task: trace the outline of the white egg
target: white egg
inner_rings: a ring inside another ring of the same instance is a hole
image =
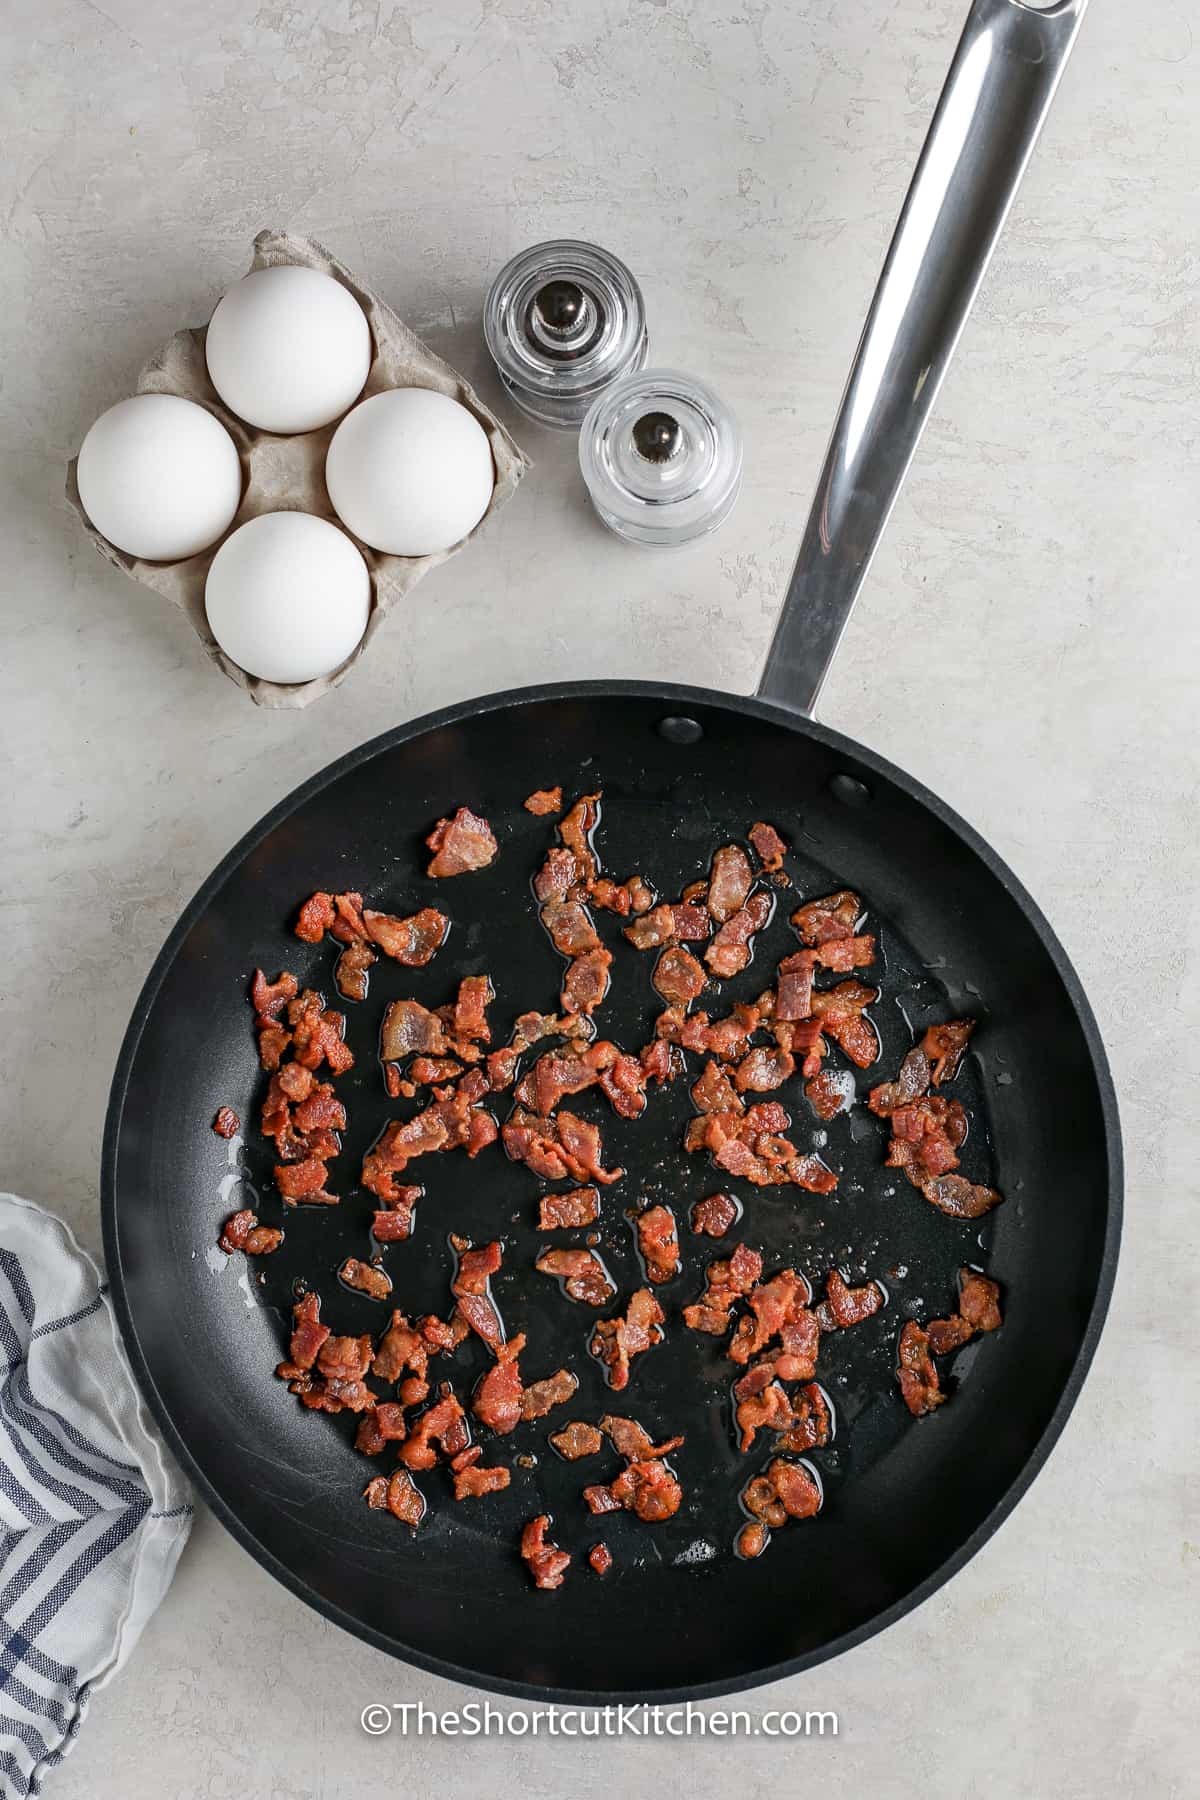
[[[486,511],[494,486],[494,466],[488,437],[475,417],[455,400],[426,388],[406,388],[383,392],[362,402],[342,421],[332,439],[325,464],[326,485],[335,511],[355,536],[377,550],[402,556],[419,556],[444,551],[467,535]]]
[[[209,373],[217,393],[235,415],[256,427],[279,435],[311,431],[334,421],[353,404],[367,380],[372,354],[371,336],[365,313],[348,289],[329,275],[303,267],[279,266],[252,272],[228,292],[217,305],[208,326],[205,349]]]
[[[84,438],[77,461],[77,483],[83,511],[94,527],[115,547],[142,560],[162,562],[185,559],[208,547],[227,530],[241,502],[242,472],[235,442],[220,421],[196,403],[173,395],[142,394],[117,403],[97,419]]]
[[[213,560],[206,582],[205,605],[210,630],[228,657],[249,674],[274,682],[294,684],[326,675],[341,665],[359,643],[367,624],[371,590],[370,575],[361,552],[337,526],[309,514],[287,511],[263,514],[245,523],[226,540]]]

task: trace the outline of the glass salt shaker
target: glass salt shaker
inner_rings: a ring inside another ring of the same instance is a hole
[[[484,336],[501,380],[516,404],[531,417],[554,428],[577,430],[594,401],[617,379],[643,367],[649,349],[644,304],[636,279],[618,258],[597,246],[575,240],[553,240],[533,246],[510,260],[494,279],[484,305]]]
[[[631,542],[655,546],[677,546],[715,530],[731,512],[740,488],[742,469],[742,436],[735,416],[706,383],[678,371],[657,369],[634,373],[607,389],[592,405],[580,431],[579,452],[581,471],[597,514],[612,531]]]

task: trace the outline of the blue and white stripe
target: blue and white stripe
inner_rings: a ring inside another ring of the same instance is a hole
[[[168,1584],[191,1522],[192,1510],[184,1484],[146,1416],[122,1353],[100,1273],[60,1221],[12,1195],[0,1195],[0,1794],[11,1800],[39,1792],[43,1774],[68,1752],[79,1729],[91,1690],[120,1667]]]

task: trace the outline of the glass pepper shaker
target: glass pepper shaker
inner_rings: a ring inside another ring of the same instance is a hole
[[[626,266],[609,252],[579,240],[553,240],[533,246],[510,260],[494,279],[484,305],[484,336],[502,382],[518,407],[539,422],[556,428],[577,430],[594,401],[616,380],[643,367],[649,349],[644,304],[638,284]]]
[[[658,546],[680,545],[715,530],[731,512],[741,485],[743,439],[735,416],[706,383],[680,372],[659,369],[634,373],[609,388],[594,402],[581,428],[579,444],[580,469],[597,513],[610,530],[634,543]]]

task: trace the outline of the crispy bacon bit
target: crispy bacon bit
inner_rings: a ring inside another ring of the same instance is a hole
[[[287,971],[282,972],[273,983],[268,983],[262,969],[255,969],[250,998],[256,1014],[256,1024],[261,1026],[278,1021],[280,1012],[298,993],[298,983],[296,977]]]
[[[227,1140],[235,1136],[240,1129],[240,1120],[236,1112],[227,1105],[223,1105],[218,1110],[213,1120],[212,1129],[216,1135]]]
[[[604,998],[609,986],[609,970],[612,960],[612,953],[604,947],[598,947],[576,957],[568,964],[559,1001],[564,1011],[589,1017]]]
[[[555,815],[561,812],[563,804],[563,793],[560,785],[552,788],[537,790],[529,795],[523,803],[524,809],[536,816]]]
[[[588,1561],[591,1568],[599,1575],[604,1575],[612,1568],[614,1560],[611,1552],[603,1541],[592,1546],[588,1553]]]
[[[849,1287],[840,1271],[834,1267],[826,1277],[825,1298],[816,1309],[817,1318],[823,1332],[848,1328],[858,1324],[878,1311],[885,1303],[886,1296],[878,1283],[872,1281],[855,1288]]]
[[[399,1520],[415,1528],[421,1523],[426,1509],[425,1499],[405,1468],[398,1468],[387,1478],[375,1477],[363,1492],[368,1504],[373,1509],[386,1509]]]
[[[600,939],[587,908],[577,900],[555,901],[544,904],[539,914],[557,952],[567,958],[580,957],[600,947]]]
[[[648,1288],[640,1288],[631,1295],[625,1313],[597,1323],[589,1343],[590,1353],[605,1365],[609,1387],[618,1392],[628,1385],[632,1360],[663,1341],[663,1311]]]
[[[764,872],[775,873],[782,868],[784,856],[789,846],[772,824],[757,822],[750,827],[749,839]]]
[[[549,1413],[554,1407],[565,1403],[572,1398],[578,1387],[576,1375],[562,1367],[552,1375],[525,1388],[521,1403],[521,1419],[526,1422],[538,1419]]]
[[[791,1519],[801,1520],[813,1517],[820,1511],[823,1501],[822,1489],[815,1470],[805,1463],[794,1463],[776,1455],[762,1474],[751,1479],[741,1495],[743,1505],[754,1517],[738,1534],[736,1549],[743,1558],[755,1558],[766,1548],[772,1528],[779,1529]]]
[[[588,1487],[584,1489],[584,1499],[593,1513],[607,1512],[619,1507],[632,1512],[642,1520],[652,1523],[665,1521],[677,1512],[682,1500],[682,1489],[677,1479],[660,1460],[630,1463],[608,1487]]]
[[[679,1065],[683,1060],[674,1055],[672,1045],[664,1038],[657,1038],[651,1043],[643,1046],[639,1054],[639,1060],[647,1082],[652,1080],[662,1085],[673,1080],[680,1071]]]
[[[336,917],[332,897],[328,892],[317,891],[301,906],[294,930],[296,937],[309,944],[320,944],[326,931],[332,926]]]
[[[385,1270],[373,1264],[350,1257],[343,1262],[338,1271],[339,1279],[348,1286],[362,1292],[372,1299],[383,1300],[390,1295],[392,1287],[390,1278]]]
[[[539,1230],[547,1230],[584,1227],[597,1221],[600,1213],[600,1201],[598,1189],[589,1185],[560,1194],[548,1194],[541,1197],[539,1209]]]
[[[769,894],[760,892],[752,895],[744,906],[726,919],[705,952],[705,963],[712,974],[721,979],[728,979],[744,970],[750,962],[753,938],[769,922],[774,902]]]
[[[739,1093],[776,1091],[795,1071],[795,1059],[790,1053],[779,1048],[756,1047],[749,1052],[735,1070],[734,1081]]]
[[[976,1184],[957,1174],[949,1174],[930,1179],[921,1184],[921,1190],[928,1200],[950,1217],[974,1219],[982,1216],[1001,1201],[1002,1197],[998,1191],[986,1185]]]
[[[728,1350],[729,1359],[744,1367],[765,1349],[772,1338],[778,1337],[780,1349],[771,1356],[772,1371],[785,1381],[812,1379],[819,1345],[819,1324],[808,1308],[812,1292],[804,1277],[788,1267],[764,1282],[759,1281],[747,1295],[750,1312],[740,1320]]]
[[[824,1446],[831,1441],[833,1434],[833,1422],[827,1396],[817,1383],[811,1382],[802,1387],[791,1397],[792,1421],[778,1440],[778,1449],[800,1454]]]
[[[482,1448],[473,1446],[457,1454],[451,1461],[455,1501],[478,1497],[506,1489],[510,1485],[511,1475],[506,1467],[499,1466],[481,1467]]]
[[[280,1373],[286,1368],[299,1372],[310,1371],[314,1366],[318,1354],[330,1335],[330,1329],[320,1321],[320,1296],[314,1292],[308,1292],[293,1306],[293,1328],[290,1340],[288,1363],[280,1365]]]
[[[410,1324],[402,1311],[394,1310],[390,1323],[373,1355],[370,1371],[374,1377],[387,1383],[396,1382],[407,1370],[420,1380],[425,1380],[430,1352],[430,1346],[419,1330]]]
[[[970,1038],[975,1028],[975,1020],[962,1019],[928,1027],[919,1048],[931,1066],[931,1079],[935,1087],[954,1079],[957,1075]]]
[[[811,1002],[813,982],[814,959],[811,951],[800,951],[783,958],[778,966],[776,997],[773,1014],[775,1020],[781,1022],[809,1019],[811,1012]]]
[[[557,830],[563,845],[572,856],[574,868],[573,880],[586,887],[596,880],[599,870],[590,840],[600,818],[600,794],[581,796],[560,823]]]
[[[689,1329],[719,1336],[728,1328],[731,1307],[736,1300],[749,1294],[762,1275],[762,1256],[744,1244],[738,1244],[728,1259],[719,1259],[707,1265],[705,1290],[698,1302],[683,1309],[684,1322]]]
[[[569,1178],[577,1182],[592,1181],[607,1185],[619,1179],[624,1170],[605,1171],[601,1165],[601,1139],[597,1127],[564,1110],[547,1119],[518,1107],[501,1130],[502,1141],[511,1160],[525,1162],[535,1174],[548,1181]]]
[[[830,895],[804,903],[792,916],[791,923],[805,945],[813,949],[834,940],[853,936],[862,916],[862,904],[857,894],[849,890],[840,890]]]
[[[691,1229],[696,1234],[719,1238],[725,1236],[741,1216],[742,1209],[736,1198],[726,1193],[716,1192],[693,1205],[691,1216]]]
[[[480,869],[489,865],[497,854],[497,842],[487,820],[460,806],[451,819],[441,818],[424,842],[435,853],[425,873],[431,878],[445,878]]]
[[[903,1060],[896,1080],[880,1084],[870,1091],[868,1102],[871,1111],[882,1117],[889,1117],[899,1108],[905,1107],[927,1093],[931,1079],[930,1061],[922,1048],[917,1047],[909,1051]]]
[[[452,1046],[439,1016],[414,1000],[402,999],[390,1003],[385,1011],[381,1033],[381,1054],[386,1061],[397,1062],[414,1053],[436,1056],[446,1055]]]
[[[569,1553],[546,1541],[546,1533],[550,1525],[550,1515],[542,1514],[529,1521],[523,1529],[520,1544],[520,1555],[527,1565],[536,1587],[543,1590],[552,1590],[560,1587],[571,1558]]]
[[[965,1266],[959,1272],[959,1314],[975,1333],[988,1333],[998,1328],[1002,1322],[999,1300],[999,1288],[996,1282]]]
[[[450,1241],[458,1256],[457,1268],[451,1283],[451,1291],[457,1303],[456,1312],[494,1352],[504,1339],[504,1329],[490,1291],[490,1277],[499,1271],[502,1260],[502,1245],[497,1241],[473,1248],[467,1240],[455,1238]]]
[[[586,1249],[549,1249],[540,1254],[535,1263],[536,1271],[558,1278],[565,1296],[580,1303],[596,1307],[603,1306],[615,1296],[617,1290],[600,1260],[593,1251]]]
[[[525,1344],[524,1334],[518,1334],[506,1343],[496,1345],[494,1366],[480,1379],[471,1403],[471,1410],[479,1420],[498,1433],[507,1434],[513,1430],[522,1417],[523,1384],[518,1359]]]
[[[345,998],[360,1002],[367,998],[369,972],[376,960],[375,953],[364,939],[356,939],[342,951],[335,966],[335,985]]]
[[[793,1422],[794,1414],[786,1392],[778,1380],[771,1378],[769,1365],[765,1365],[735,1387],[735,1420],[740,1433],[739,1448],[744,1454],[752,1447],[758,1430],[768,1429],[782,1434]],[[761,1382],[752,1378],[762,1375]]]
[[[468,1447],[469,1431],[463,1409],[453,1393],[447,1391],[417,1418],[399,1452],[400,1460],[411,1470],[421,1470],[433,1467],[437,1459],[436,1444],[444,1457],[449,1459]]]
[[[756,1520],[745,1524],[739,1532],[735,1541],[735,1553],[744,1560],[752,1560],[763,1553],[769,1540],[769,1530],[765,1524]]]
[[[449,920],[435,908],[426,908],[406,919],[364,909],[363,916],[366,933],[370,940],[390,958],[403,966],[417,968],[426,966],[443,944],[449,929]]]
[[[598,908],[611,911],[622,917],[642,915],[650,910],[655,904],[655,893],[639,874],[635,874],[624,883],[618,884],[605,878],[594,879],[589,885],[588,891],[592,904]]]
[[[225,1222],[219,1241],[219,1247],[229,1255],[238,1250],[249,1256],[272,1254],[283,1242],[283,1232],[278,1229],[260,1225],[256,1216],[252,1211],[244,1210],[231,1215]]]
[[[687,1009],[703,990],[707,980],[704,970],[694,956],[682,946],[672,944],[663,950],[657,961],[652,979],[655,989],[669,1005]]]
[[[636,1220],[638,1246],[649,1281],[656,1286],[670,1280],[681,1271],[681,1256],[674,1213],[666,1206],[659,1203],[642,1212]]]
[[[819,1118],[828,1121],[844,1110],[849,1110],[854,1101],[856,1092],[853,1074],[845,1070],[824,1070],[805,1084],[805,1095]]]
[[[914,1417],[923,1416],[944,1402],[946,1395],[941,1391],[937,1371],[932,1359],[928,1333],[914,1321],[909,1320],[903,1327],[899,1338],[897,1376],[903,1402]]]
[[[372,1234],[379,1243],[404,1241],[411,1235],[416,1204],[424,1195],[425,1187],[414,1185],[394,1186],[391,1190],[391,1197],[383,1209],[375,1212],[373,1217]]]
[[[535,897],[543,905],[566,899],[572,888],[578,886],[575,859],[569,850],[556,846],[548,851],[544,862],[533,883]]]
[[[649,1434],[639,1422],[630,1418],[605,1414],[600,1421],[600,1429],[610,1440],[616,1452],[629,1462],[645,1462],[665,1456],[684,1443],[683,1435],[676,1435],[656,1447]]]
[[[724,924],[744,907],[751,888],[753,877],[748,857],[738,844],[730,844],[718,849],[713,858],[707,893],[707,907],[713,918],[720,924]]]
[[[595,1427],[583,1421],[573,1421],[558,1431],[549,1435],[549,1441],[565,1460],[572,1461],[598,1453],[602,1447],[603,1441],[602,1433]]]
[[[676,936],[674,910],[670,905],[664,904],[655,907],[624,928],[623,935],[636,949],[643,950],[662,947],[672,942]]]
[[[717,1166],[758,1186],[781,1185],[790,1182],[811,1192],[829,1192],[837,1185],[837,1178],[818,1155],[801,1154],[783,1133],[790,1121],[787,1112],[776,1102],[760,1102],[745,1110],[713,1110],[691,1121],[685,1139],[686,1151],[709,1150]]]
[[[834,1040],[857,1067],[865,1068],[875,1061],[879,1053],[878,1039],[873,1026],[864,1015],[865,1009],[879,999],[879,990],[855,980],[847,980],[828,990],[814,991],[811,998],[812,1015],[819,1023],[822,1032]]]
[[[286,1204],[291,1205],[301,1201],[311,1204],[339,1204],[336,1196],[325,1191],[324,1184],[327,1173],[324,1161],[314,1155],[294,1163],[275,1165],[274,1173],[276,1185]]]

